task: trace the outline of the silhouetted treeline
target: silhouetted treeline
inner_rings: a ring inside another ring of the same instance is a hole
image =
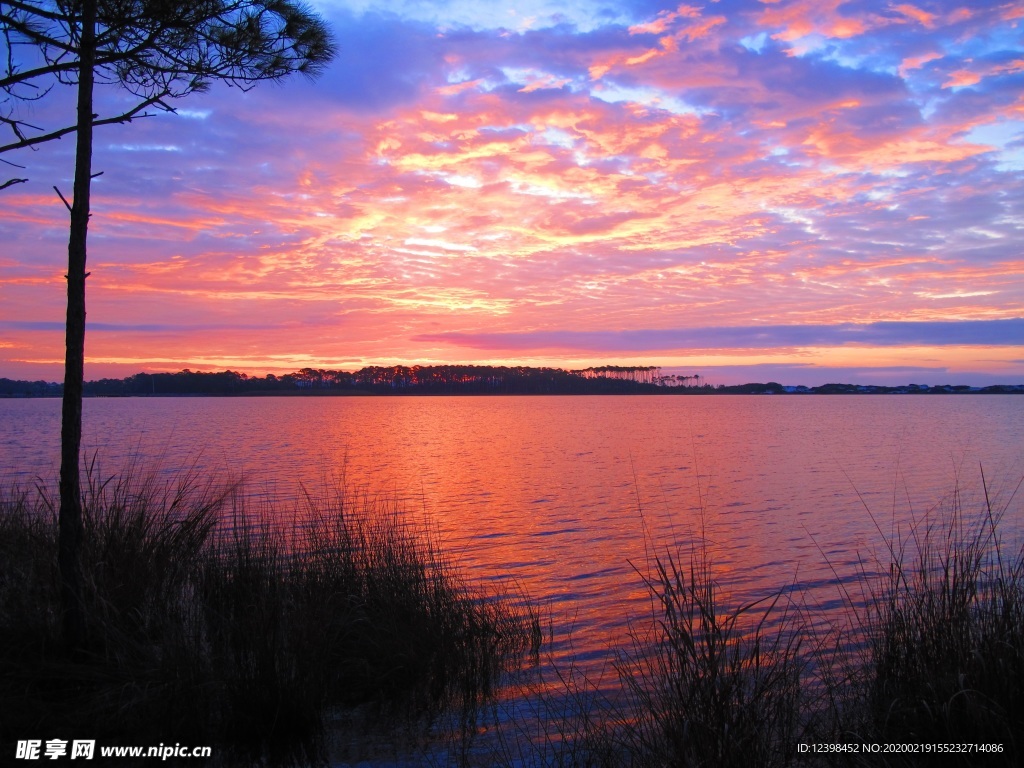
[[[417,366],[366,367],[354,373],[340,375],[351,377],[349,384],[354,389],[375,392],[442,394],[457,393],[478,394],[559,394],[632,393],[657,391],[677,377],[663,377],[657,367],[649,366],[636,367],[608,366],[577,371],[546,367],[453,365]],[[320,372],[304,369],[298,373],[305,376],[299,385],[309,388],[344,385],[347,381],[317,376]]]
[[[63,389],[62,385],[44,381],[22,381],[0,378],[0,397],[42,397],[53,396],[58,397],[62,395]]]
[[[917,385],[896,386],[829,384],[815,387],[783,386],[775,382],[711,387],[700,375],[664,375],[657,366],[603,366],[577,370],[519,366],[419,365],[409,366],[369,366],[354,372],[307,368],[284,375],[251,376],[236,371],[200,372],[186,369],[176,373],[139,373],[124,379],[102,379],[85,383],[86,396],[315,394],[633,394],[654,393],[711,394],[981,394],[1024,393],[1024,385],[996,385],[978,388],[964,385]],[[0,397],[56,397],[62,395],[62,385],[43,381],[27,382],[0,378]]]
[[[213,373],[185,370],[175,373],[139,373],[124,379],[102,379],[85,383],[85,396],[220,395],[307,393],[424,394],[548,394],[635,393],[661,391],[666,387],[692,386],[701,380],[698,376],[663,376],[657,367],[604,366],[577,371],[552,368],[459,365],[417,366],[369,366],[354,372],[308,368],[284,375],[251,376],[231,370]],[[10,385],[0,390],[0,396],[60,396],[61,385],[42,382],[10,382],[2,380]]]

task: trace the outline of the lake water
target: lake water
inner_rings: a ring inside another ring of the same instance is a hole
[[[686,552],[702,530],[721,584],[738,599],[796,584],[815,617],[831,619],[842,606],[838,582],[848,582],[882,547],[884,533],[906,526],[960,486],[969,509],[983,499],[978,466],[982,466],[995,507],[1004,504],[1024,474],[1024,396],[895,396],[342,397],[89,399],[84,404],[84,450],[97,453],[105,472],[114,473],[128,457],[172,470],[195,463],[200,470],[245,477],[249,490],[272,497],[295,496],[301,483],[317,489],[326,476],[344,474],[347,481],[403,502],[415,514],[425,514],[444,545],[473,580],[516,580],[549,616],[556,640],[548,647],[556,664],[572,655],[584,669],[599,670],[613,649],[627,644],[628,621],[650,613],[648,595],[634,567],[644,570],[649,552],[678,544]],[[55,400],[0,400],[0,476],[25,482],[57,475],[60,404]],[[1022,508],[1019,495],[1008,511],[1007,530],[1020,532]]]

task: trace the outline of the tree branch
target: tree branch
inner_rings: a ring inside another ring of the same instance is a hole
[[[17,10],[53,21],[57,22],[76,21],[81,17],[68,13],[48,11],[35,5],[18,0],[8,0],[5,4]]]
[[[30,41],[36,45],[54,48],[67,53],[75,53],[77,49],[73,44],[64,42],[49,36],[43,32],[34,28],[27,23],[5,13],[0,19],[5,26]]]
[[[67,200],[61,192],[57,186],[53,186],[54,190],[60,198],[69,212],[73,211],[72,210],[72,206]]]
[[[163,93],[145,100],[121,115],[98,119],[92,121],[92,126],[98,126],[117,123],[121,124],[128,123],[137,117],[149,116],[138,114],[150,106],[158,105],[164,111],[174,111],[161,100],[170,94]],[[0,146],[0,153],[28,147],[48,141],[61,138],[66,135],[77,131],[77,125],[73,125],[41,135],[24,139],[18,142]]]
[[[99,3],[95,0],[63,0],[47,1],[13,0],[0,4],[0,33],[7,45],[8,55],[0,92],[19,102],[39,98],[37,79],[50,76],[62,83],[74,85],[84,42],[78,39],[83,7],[100,13],[93,28],[99,35],[90,39],[92,81],[118,84],[140,100],[135,107],[119,115],[100,119],[94,115],[91,126],[129,122],[153,105],[170,112],[174,110],[163,99],[173,99],[206,89],[211,81],[220,80],[245,90],[264,80],[275,80],[297,71],[314,77],[335,52],[327,25],[300,3],[289,0],[207,0],[195,3],[170,3],[135,0]],[[77,125],[58,128],[45,133],[10,113],[0,115],[0,126],[8,125],[18,140],[0,147],[0,154],[57,139],[77,131]],[[37,46],[46,64],[22,72],[10,49],[14,45]],[[28,137],[27,127],[40,134]]]
[[[47,65],[23,72],[11,73],[0,81],[0,89],[7,90],[16,85],[25,83],[30,80],[48,75],[56,75],[65,72],[78,70],[78,63],[77,59],[65,62],[56,61]],[[96,60],[96,67],[103,68],[124,61],[133,59],[153,45],[156,35],[152,34],[127,50],[115,52],[98,52]]]

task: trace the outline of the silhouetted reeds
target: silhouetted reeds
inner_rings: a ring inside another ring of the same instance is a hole
[[[342,489],[315,496],[307,493],[301,509],[256,508],[237,487],[218,490],[189,474],[169,480],[132,471],[103,481],[92,471],[86,481],[82,564],[87,628],[85,653],[72,658],[61,649],[54,508],[44,490],[5,490],[0,502],[0,735],[8,745],[15,739],[85,738],[132,744],[213,744],[227,762],[320,763],[329,752],[328,723],[341,720],[340,712],[362,711],[408,723],[454,708],[469,711],[490,695],[502,671],[517,664],[533,639],[532,617],[503,598],[469,587],[428,536],[392,503]]]
[[[633,652],[623,655],[619,663],[620,678],[629,692],[636,719],[623,732],[628,753],[644,757],[646,764],[745,766],[786,765],[794,754],[801,730],[801,635],[793,628],[793,615],[779,604],[785,596],[778,594],[729,608],[721,598],[707,550],[702,548],[691,554],[687,565],[676,555],[655,556],[652,573],[643,577],[660,610],[655,629],[644,638],[635,634]]]
[[[688,556],[667,552],[652,556],[648,571],[639,573],[651,595],[654,611],[649,624],[642,623],[630,632],[630,643],[615,655],[618,690],[600,691],[574,669],[559,673],[571,706],[564,707],[562,718],[531,761],[520,754],[508,763],[613,768],[623,766],[784,766],[792,763],[799,742],[808,738],[812,721],[805,715],[811,695],[805,687],[807,659],[798,611],[782,593],[735,605],[723,598],[707,548],[699,545]]]
[[[699,538],[688,556],[669,551],[654,555],[641,575],[655,607],[651,622],[631,631],[629,644],[617,653],[618,690],[601,690],[570,667],[557,672],[563,687],[540,693],[542,709],[559,721],[544,727],[532,753],[509,741],[500,761],[507,765],[619,767],[664,766],[817,766],[1020,765],[1024,727],[1024,548],[1003,542],[1000,527],[1017,490],[996,510],[985,487],[984,502],[969,509],[959,491],[912,524],[907,534],[886,537],[873,573],[850,574],[843,589],[847,611],[826,631],[816,629],[798,591],[784,588],[759,600],[739,602],[724,594],[715,574],[709,547]],[[813,752],[812,744],[850,745],[846,751]],[[860,601],[849,598],[859,584],[864,593]],[[891,745],[911,745],[907,752]]]
[[[4,739],[67,737],[222,744],[232,760],[320,763],[328,752],[328,731],[348,712],[382,713],[407,721],[446,710],[470,713],[492,693],[499,675],[538,642],[539,626],[529,611],[470,589],[424,533],[394,505],[360,494],[307,495],[301,507],[273,517],[235,489],[216,491],[187,475],[171,482],[130,475],[87,484],[84,564],[88,629],[87,658],[71,659],[61,652],[53,509],[45,492],[7,490],[0,503],[0,732]],[[799,592],[786,587],[759,599],[736,601],[718,583],[710,550],[699,537],[690,550],[655,551],[639,574],[651,597],[650,623],[635,617],[629,639],[611,662],[618,689],[591,683],[574,668],[554,668],[562,688],[541,693],[533,706],[516,705],[501,726],[516,734],[488,758],[467,729],[457,761],[559,766],[1018,765],[1024,724],[1024,552],[1015,520],[1013,545],[1001,533],[1016,491],[998,507],[985,498],[971,506],[958,491],[900,534],[882,537],[881,558],[843,581],[845,595],[864,589],[829,633],[815,632]],[[900,744],[965,745],[978,752],[864,753],[863,746]],[[799,744],[856,744],[857,752],[806,753]]]
[[[1009,506],[994,510],[986,488],[980,514],[970,514],[958,489],[954,492],[946,509],[938,508],[914,523],[907,535],[887,542],[889,561],[885,575],[872,587],[863,625],[870,656],[864,670],[864,694],[872,740],[893,743],[998,745],[998,749],[957,756],[962,764],[1019,765],[1024,729],[1024,551],[1019,544],[1006,548],[999,525]],[[927,761],[918,756],[890,759],[890,764],[918,764]],[[951,756],[932,757],[936,764]]]

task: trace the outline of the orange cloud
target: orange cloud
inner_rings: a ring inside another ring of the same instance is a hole
[[[909,4],[901,4],[893,7],[894,9],[908,18],[917,22],[926,28],[933,29],[936,25],[936,15]]]
[[[952,72],[942,86],[943,88],[966,87],[976,85],[986,78],[1018,73],[1024,70],[1024,59],[1018,59],[1005,64],[992,64],[986,65],[976,64],[970,60],[966,62],[971,65],[971,69],[960,69]]]
[[[963,138],[981,124],[1001,131],[1024,113],[1024,100],[999,80],[1024,68],[988,43],[1005,38],[1008,7],[939,15],[907,3],[879,13],[855,12],[847,3],[798,1],[762,4],[728,17],[685,4],[628,28],[575,36],[570,25],[502,37],[483,28],[387,50],[401,76],[388,79],[389,60],[369,57],[365,93],[351,68],[282,108],[274,95],[220,93],[204,102],[211,114],[185,144],[180,123],[140,122],[130,154],[118,137],[97,151],[106,174],[97,185],[89,321],[127,326],[145,316],[167,331],[98,334],[89,354],[114,364],[271,366],[343,361],[481,359],[494,354],[415,338],[445,331],[590,330],[844,322],[886,319],[1004,318],[1019,317],[1023,288],[1013,206],[1021,186],[990,146]],[[66,211],[42,182],[6,191],[0,214],[0,321],[60,323]],[[17,328],[2,337],[21,359],[60,360],[60,336]],[[773,36],[816,54],[788,58]],[[184,147],[172,155],[143,149],[170,144],[165,133]],[[554,357],[555,353],[526,349],[518,359]],[[975,42],[967,59],[958,40],[969,33]],[[675,351],[656,350],[644,358],[673,358]],[[46,171],[58,180],[68,167],[54,165]],[[754,352],[722,349],[737,359]]]

